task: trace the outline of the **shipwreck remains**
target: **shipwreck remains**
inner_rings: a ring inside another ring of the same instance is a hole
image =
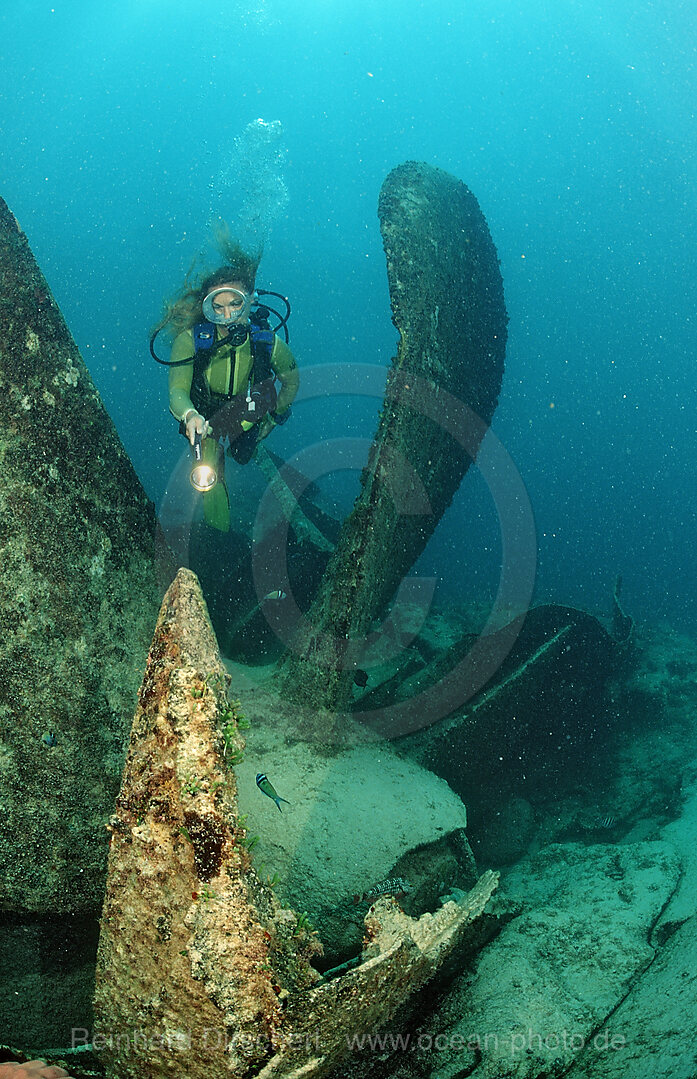
[[[367,914],[364,952],[354,967],[324,982],[309,962],[322,948],[304,917],[280,906],[270,882],[263,882],[251,863],[250,842],[238,813],[233,765],[244,751],[236,708],[196,577],[189,570],[180,570],[162,605],[140,693],[122,785],[111,825],[111,849],[98,957],[94,1043],[109,1079],[162,1079],[175,1073],[194,1078],[257,1076],[267,1078],[324,1076],[349,1050],[348,1036],[379,1030],[445,964],[476,950],[495,923],[483,915],[499,878],[488,871],[459,903],[451,902],[417,920],[404,915],[393,900],[384,896]]]
[[[472,655],[476,634],[467,634],[398,687],[401,694],[413,692],[418,679],[418,691],[442,694],[449,703],[437,711],[447,717],[398,739],[399,752],[443,777],[467,804],[475,822],[493,818],[506,800],[517,793],[533,799],[553,789],[558,792],[590,777],[594,769],[607,770],[609,749],[605,745],[616,723],[616,709],[609,691],[610,679],[617,674],[624,655],[621,648],[594,615],[569,607],[549,603],[530,610],[512,648],[507,625],[481,639],[492,654],[502,656],[495,673],[478,693],[454,708],[462,661]],[[388,681],[360,703],[378,717],[376,727],[384,737],[396,733],[380,722],[383,695],[389,696],[393,688]]]
[[[477,200],[463,183],[441,170],[411,161],[393,170],[382,185],[378,210],[386,256],[393,319],[401,338],[388,375],[384,407],[354,509],[346,521],[312,607],[283,663],[285,690],[304,703],[334,707],[344,703],[370,622],[384,610],[407,571],[423,550],[475,455],[496,407],[503,374],[507,322],[502,283],[495,248]]]
[[[106,867],[107,848],[104,827],[118,789],[133,706],[161,596],[155,579],[155,515],[22,231],[6,204],[0,199],[0,612],[3,630],[0,645],[0,911],[0,956],[8,954],[26,992],[18,995],[12,986],[0,985],[0,1037],[33,1044],[67,1039],[71,1023],[85,1022],[91,991],[70,968],[70,955],[81,969],[93,956]],[[44,985],[37,971],[51,966],[54,947],[61,952],[61,966],[54,985]]]

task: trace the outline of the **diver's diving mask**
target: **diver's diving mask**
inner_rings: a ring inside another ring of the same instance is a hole
[[[223,286],[213,289],[204,299],[202,305],[203,314],[207,321],[224,326],[231,326],[237,324],[244,324],[248,322],[252,305],[256,299],[256,293],[250,294],[229,286]]]

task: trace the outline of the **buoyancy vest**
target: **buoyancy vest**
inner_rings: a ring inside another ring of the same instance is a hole
[[[277,400],[274,371],[271,365],[275,336],[268,326],[250,321],[248,332],[252,357],[252,363],[246,390],[232,394],[236,348],[224,339],[216,342],[215,324],[206,321],[193,326],[193,340],[195,349],[193,374],[190,395],[193,405],[211,424],[216,436],[229,435],[232,439],[241,433],[240,423],[244,420],[255,423],[275,408]],[[205,376],[214,351],[226,345],[231,346],[231,375],[228,393],[222,394],[211,389]]]

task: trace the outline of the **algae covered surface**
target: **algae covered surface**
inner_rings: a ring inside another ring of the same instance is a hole
[[[440,169],[410,161],[392,171],[382,185],[378,209],[386,258],[393,319],[401,337],[388,374],[384,405],[354,508],[345,523],[310,613],[285,660],[282,675],[286,692],[306,704],[340,708],[347,697],[352,667],[359,663],[360,642],[428,541],[471,464],[496,407],[502,379],[508,321],[496,251],[476,198],[463,183]]]
[[[24,1047],[65,1047],[77,1020],[99,1056],[93,1066],[111,1079],[186,1070],[187,1075],[459,1077],[640,1076],[647,1056],[654,1075],[690,1077],[690,957],[694,951],[695,653],[692,641],[629,628],[619,641],[597,616],[552,604],[510,615],[517,642],[480,694],[409,738],[371,722],[371,714],[446,680],[483,631],[472,611],[436,610],[363,670],[353,654],[435,529],[475,454],[498,401],[507,332],[499,267],[486,223],[471,191],[443,171],[411,162],[389,174],[379,208],[398,346],[359,495],[323,571],[306,624],[280,663],[263,674],[223,662],[196,576],[182,568],[154,621],[158,592],[154,515],[16,221],[1,205],[3,443],[1,457],[4,618],[0,767],[2,891],[0,954],[14,961],[24,994],[10,977],[0,986],[7,1037]],[[99,910],[101,917],[94,1024],[90,1005]],[[231,649],[247,615],[229,611]],[[409,624],[409,606],[397,600],[395,624]],[[657,995],[668,1002],[665,1024],[653,1007]],[[284,803],[263,795],[270,782]]]
[[[5,910],[43,912],[98,909],[103,892],[106,849],[104,828],[120,778],[129,721],[159,601],[155,567],[155,520],[153,507],[143,490],[22,231],[6,204],[0,201],[0,545],[0,602],[3,630],[0,646],[0,755],[2,811],[0,815],[0,896]]]

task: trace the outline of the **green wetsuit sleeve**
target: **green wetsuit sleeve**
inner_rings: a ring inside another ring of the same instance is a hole
[[[299,386],[299,373],[295,359],[290,349],[280,338],[276,337],[271,359],[271,365],[281,384],[279,392],[275,411],[280,414],[284,412],[289,408],[297,393]]]
[[[176,361],[191,357],[192,363],[169,368],[169,406],[171,414],[178,420],[182,420],[187,411],[194,408],[190,397],[190,393],[193,374],[193,366],[194,348],[192,331],[188,330],[178,335],[172,347],[170,361]]]

